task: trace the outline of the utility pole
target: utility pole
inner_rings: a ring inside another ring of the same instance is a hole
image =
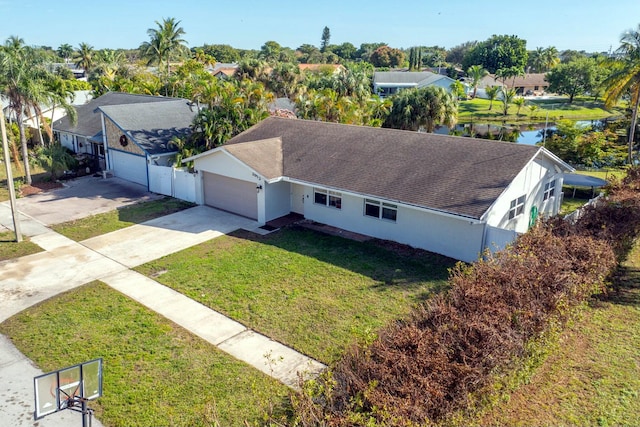
[[[5,121],[4,111],[0,107],[0,128],[3,147],[6,172],[7,185],[8,185],[14,228],[17,243],[22,242],[22,236],[19,219],[19,212],[17,211],[15,190],[11,167],[11,162],[9,154],[7,135]]]

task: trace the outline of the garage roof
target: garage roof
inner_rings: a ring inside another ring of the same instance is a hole
[[[274,143],[273,138],[281,138],[276,142],[282,151],[282,176],[331,188],[443,211],[472,218],[480,219],[521,170],[536,157],[545,156],[564,170],[572,170],[569,166],[542,147],[444,135],[302,120],[271,117],[231,139],[223,148],[267,178],[273,176],[275,156],[266,154]]]
[[[131,137],[147,154],[158,154],[177,151],[176,147],[171,143],[173,138],[187,135],[191,133],[191,125],[197,113],[197,108],[193,107],[190,102],[184,99],[177,99],[173,98],[165,102],[141,103],[137,104],[105,106],[98,108]]]
[[[54,122],[52,126],[55,131],[60,131],[95,139],[97,141],[102,141],[101,135],[102,129],[101,116],[98,110],[99,107],[111,105],[126,105],[131,104],[173,101],[176,98],[171,98],[133,94],[114,92],[109,92],[95,99],[84,105],[76,107],[77,115],[77,123],[73,126],[68,115]]]

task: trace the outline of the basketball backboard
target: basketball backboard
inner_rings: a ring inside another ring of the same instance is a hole
[[[100,358],[41,375],[34,378],[35,411],[34,416],[36,420],[48,415],[73,406],[78,402],[96,399],[102,395],[102,359]]]

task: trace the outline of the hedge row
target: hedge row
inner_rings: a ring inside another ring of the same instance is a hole
[[[513,369],[513,362],[526,355],[527,344],[539,337],[553,325],[564,322],[574,307],[593,295],[603,291],[608,277],[624,257],[640,231],[640,172],[633,168],[623,181],[609,186],[607,197],[594,206],[585,209],[579,221],[573,224],[557,218],[542,222],[518,239],[512,247],[470,265],[459,264],[451,271],[449,292],[431,299],[405,320],[397,322],[380,331],[377,339],[368,347],[352,347],[320,384],[321,393],[316,389],[313,403],[302,394],[295,399],[298,424],[344,426],[369,424],[376,425],[426,425],[441,422],[455,412],[469,407],[471,397],[491,390],[495,376]]]

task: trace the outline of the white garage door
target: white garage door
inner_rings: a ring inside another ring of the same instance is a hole
[[[147,163],[145,157],[133,155],[118,151],[110,150],[109,152],[111,164],[111,168],[115,176],[119,177],[126,180],[148,186],[147,175]]]
[[[204,190],[204,202],[206,205],[232,212],[253,219],[257,219],[257,198],[256,183],[244,181],[212,173],[204,172],[203,178]]]

